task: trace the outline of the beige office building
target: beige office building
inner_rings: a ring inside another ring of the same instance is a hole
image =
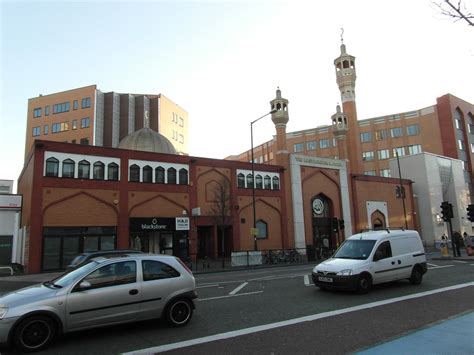
[[[188,114],[185,110],[162,94],[139,94],[108,92],[103,92],[94,85],[84,87],[46,95],[41,95],[28,99],[27,128],[26,132],[25,157],[27,157],[35,139],[108,147],[117,147],[121,139],[147,125],[153,129],[159,132],[171,141],[179,154],[188,155]]]

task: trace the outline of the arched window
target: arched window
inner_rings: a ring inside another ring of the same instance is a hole
[[[108,180],[114,181],[118,181],[119,177],[119,169],[118,164],[114,163],[109,163],[108,166]]]
[[[131,182],[139,182],[140,180],[140,168],[138,165],[134,164],[130,166],[129,177],[130,175],[129,180]]]
[[[253,178],[252,174],[248,174],[246,178],[247,182],[247,188],[253,188],[254,186]]]
[[[272,179],[273,190],[278,190],[280,189],[280,185],[279,178],[276,176],[275,175]]]
[[[75,172],[75,163],[74,161],[70,159],[67,159],[63,161],[62,166],[62,177],[65,178],[74,178]]]
[[[240,173],[237,176],[237,180],[238,188],[245,188],[245,178],[244,174]]]
[[[268,238],[268,236],[267,223],[262,220],[258,220],[256,223],[256,227],[258,231],[257,238],[258,239],[264,239]]]
[[[152,178],[153,170],[150,166],[146,165],[148,166],[143,167],[143,182],[147,183],[151,183],[152,182]]]
[[[100,162],[95,162],[93,165],[93,179],[98,180],[104,180],[104,165],[103,163],[99,161]]]
[[[256,188],[259,189],[263,189],[263,180],[261,175],[256,175]]]
[[[167,171],[167,183],[170,184],[176,184],[176,169],[174,168],[169,168]]]
[[[46,161],[46,176],[54,177],[58,177],[59,167],[59,163],[58,159],[54,158],[48,158]]]
[[[90,164],[88,161],[84,160],[83,160],[78,163],[78,178],[83,179],[89,179],[90,177]]]
[[[183,168],[179,170],[179,184],[183,185],[187,185],[188,183],[188,171],[185,169]]]
[[[160,166],[155,169],[155,183],[159,183],[164,184],[165,182],[165,169],[162,167]]]
[[[271,190],[271,180],[270,176],[266,175],[264,178],[264,188],[267,189]]]

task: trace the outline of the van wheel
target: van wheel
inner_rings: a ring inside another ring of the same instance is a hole
[[[371,277],[365,274],[361,274],[359,277],[358,283],[357,286],[357,292],[360,294],[366,294],[370,291],[372,284],[372,282]]]
[[[411,276],[409,280],[411,284],[416,285],[418,285],[422,283],[423,274],[420,268],[421,267],[415,266],[412,271],[412,272]]]
[[[56,335],[56,327],[53,321],[48,316],[33,316],[23,320],[15,329],[13,335],[13,341],[16,348],[22,352],[32,352],[44,349],[52,343]]]
[[[165,313],[165,317],[167,321],[171,326],[176,327],[180,327],[186,325],[190,320],[192,316],[193,312],[193,308],[191,302],[186,299],[176,299],[171,302],[166,309]]]

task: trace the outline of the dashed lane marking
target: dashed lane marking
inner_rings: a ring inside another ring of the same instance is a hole
[[[428,267],[429,270],[444,268],[456,266],[454,265],[445,265],[443,266],[438,266],[432,267]]]
[[[212,297],[203,299],[199,298],[198,301],[203,301],[214,300],[219,299],[236,297],[250,295],[261,293],[263,293],[263,291],[256,291],[252,292],[244,293],[239,294],[229,295]]]
[[[244,282],[244,283],[240,285],[228,294],[230,295],[234,295],[242,289],[248,284],[248,282]]]

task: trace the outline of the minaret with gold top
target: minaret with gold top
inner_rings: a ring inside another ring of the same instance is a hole
[[[347,118],[345,114],[341,110],[339,103],[336,108],[336,113],[331,116],[332,122],[332,131],[335,138],[336,138],[338,150],[338,158],[342,160],[348,160],[347,134],[348,130]],[[349,166],[347,170],[350,170]]]
[[[355,69],[355,57],[347,54],[345,45],[341,34],[340,56],[335,59],[334,62],[336,73],[336,77],[341,96],[343,112],[346,118],[347,124],[347,158],[350,162],[350,172],[357,174],[362,173],[361,168],[361,147],[359,133],[359,128],[357,120],[357,113],[355,97],[356,67]]]

